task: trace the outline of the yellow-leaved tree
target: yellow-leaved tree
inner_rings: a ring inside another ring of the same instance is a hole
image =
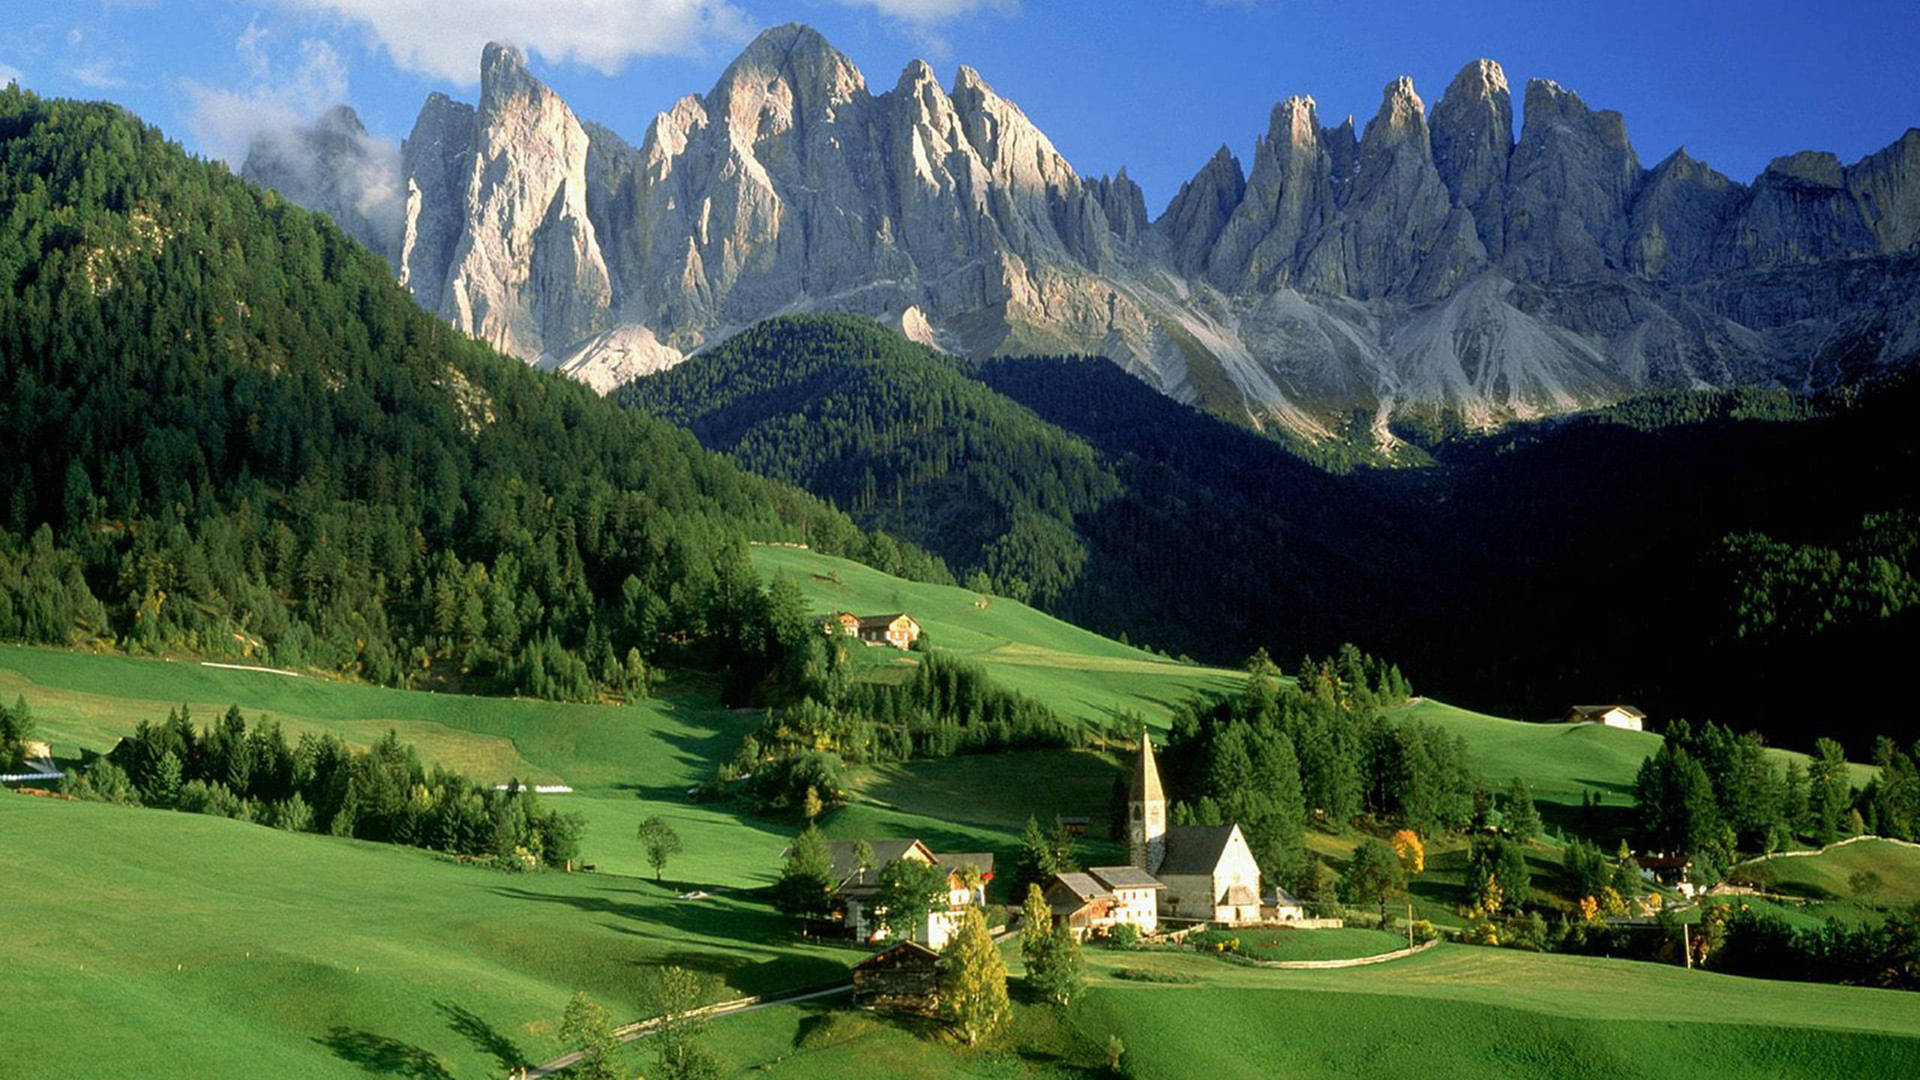
[[[1393,849],[1400,860],[1405,873],[1410,876],[1417,875],[1423,872],[1425,859],[1424,845],[1417,833],[1409,829],[1400,829],[1393,834],[1390,840]]]
[[[1011,1020],[1006,967],[986,927],[983,915],[978,906],[968,905],[963,911],[956,934],[945,950],[945,962],[940,979],[940,1011],[942,1017],[962,1043],[973,1047],[1004,1030]]]

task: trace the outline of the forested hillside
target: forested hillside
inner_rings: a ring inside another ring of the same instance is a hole
[[[844,508],[869,527],[887,529],[943,556],[958,572],[982,572],[994,591],[1019,599],[1056,604],[1081,576],[1088,552],[1073,523],[1122,494],[1123,482],[1086,444],[967,376],[957,362],[865,320],[845,315],[769,319],[704,353],[700,360],[627,385],[620,400],[688,428],[708,447],[727,452],[746,469],[800,485]]]
[[[626,391],[624,400],[680,421],[747,467],[807,485],[870,525],[882,525],[938,551],[955,570],[1095,630],[1229,664],[1262,646],[1282,660],[1353,641],[1399,662],[1419,685],[1484,709],[1543,718],[1578,700],[1633,700],[1661,718],[1715,719],[1802,748],[1818,733],[1861,734],[1851,748],[1863,754],[1900,692],[1884,680],[1809,676],[1893,664],[1916,618],[1916,438],[1907,422],[1920,390],[1903,382],[1816,400],[1773,389],[1659,394],[1579,417],[1472,438],[1436,425],[1404,433],[1434,459],[1430,467],[1328,474],[1264,438],[1167,399],[1105,360],[1026,358],[962,365],[853,319],[777,319]]]
[[[745,547],[751,538],[802,540],[909,575],[946,578],[938,562],[881,536],[869,536],[812,496],[741,471],[668,424],[604,402],[584,387],[499,356],[419,310],[381,262],[326,222],[187,154],[115,106],[46,100],[13,88],[0,93],[0,561],[0,638],[59,644],[106,643],[335,671],[390,685],[422,681],[574,699],[642,691],[661,660],[731,667],[739,690],[773,666],[793,626],[777,631]]]

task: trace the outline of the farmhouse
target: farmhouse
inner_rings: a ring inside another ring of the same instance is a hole
[[[860,618],[850,612],[842,611],[828,614],[821,619],[821,626],[824,634],[829,637],[837,636],[858,637]]]
[[[937,1002],[940,956],[934,949],[909,941],[896,944],[856,964],[853,969],[854,999],[858,1005],[919,1011],[929,1011]]]
[[[911,934],[936,950],[943,948],[955,929],[960,912],[968,905],[984,905],[986,885],[993,877],[994,856],[990,853],[936,853],[916,839],[878,841],[867,845],[872,858],[863,866],[857,843],[839,842],[828,845],[835,887],[832,893],[841,909],[844,926],[861,940],[874,941],[885,940],[886,930],[874,924],[874,901],[880,890],[880,877],[887,865],[904,859],[927,863],[948,870],[946,906],[929,912],[924,926],[916,926]]]
[[[1566,718],[1567,723],[1595,723],[1627,730],[1643,731],[1646,714],[1637,708],[1629,705],[1612,704],[1608,705],[1576,705],[1571,708]]]
[[[1056,922],[1065,921],[1078,938],[1103,935],[1117,925],[1130,925],[1142,933],[1153,933],[1158,927],[1158,895],[1166,886],[1142,869],[1134,866],[1091,867],[1085,872],[1056,874],[1043,893]]]
[[[858,637],[864,642],[876,644],[886,644],[902,650],[910,649],[921,633],[921,626],[909,615],[902,612],[882,615],[865,616],[858,619]]]

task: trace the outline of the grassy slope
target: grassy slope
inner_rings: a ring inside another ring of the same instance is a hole
[[[1879,876],[1882,886],[1869,897],[1876,903],[1902,905],[1920,902],[1920,848],[1887,840],[1870,839],[1827,848],[1818,854],[1771,858],[1745,867],[1764,866],[1772,880],[1771,891],[1824,899],[1853,897],[1855,892],[1849,877],[1866,870]]]
[[[905,581],[850,561],[791,547],[763,546],[753,549],[754,561],[768,578],[780,573],[795,581],[818,612],[846,609],[862,615],[904,610],[921,623],[934,646],[986,666],[997,683],[1045,702],[1066,715],[1104,721],[1124,711],[1144,718],[1152,727],[1165,729],[1171,707],[1196,692],[1232,690],[1244,676],[1232,671],[1179,664],[1082,629],[1012,600],[977,594],[965,589]],[[875,648],[862,650],[898,665],[912,661]]]
[[[789,945],[785,921],[764,906],[729,897],[683,903],[666,887],[614,875],[510,875],[453,863],[413,850],[273,830],[203,816],[0,795],[0,911],[7,912],[9,987],[0,1004],[9,1061],[59,1062],[44,1074],[76,1077],[158,1075],[307,1077],[389,1072],[420,1077],[501,1075],[497,1044],[537,1059],[557,1050],[551,1026],[572,990],[585,988],[627,1018],[640,1013],[640,965],[669,961],[717,974],[732,991],[748,993],[831,980],[844,971],[847,951]]]
[[[730,1065],[743,1071],[771,1064],[776,1076],[823,1077],[879,1072],[900,1077],[1091,1075],[1107,1032],[1122,1033],[1131,1075],[1146,1077],[1224,1076],[1402,1077],[1407,1075],[1560,1077],[1897,1076],[1920,1069],[1920,1017],[1909,996],[1894,992],[1747,980],[1643,964],[1444,946],[1419,957],[1378,966],[1334,971],[1258,971],[1195,955],[1089,953],[1091,991],[1064,1024],[1047,1009],[1019,1008],[1020,1052],[966,1053],[893,1027],[796,1008],[774,1010],[714,1033]],[[1127,983],[1111,977],[1116,966],[1161,969],[1202,978],[1198,986]]]
[[[290,733],[331,731],[356,744],[367,745],[392,728],[427,757],[486,779],[569,784],[576,793],[549,797],[587,820],[584,856],[606,870],[640,873],[643,859],[633,838],[638,819],[658,812],[676,824],[687,850],[669,869],[683,879],[726,885],[756,884],[772,879],[786,831],[743,823],[728,811],[687,802],[684,789],[712,774],[712,761],[727,756],[756,719],[712,707],[691,696],[615,708],[397,691],[320,679],[210,668],[192,663],[0,646],[0,698],[25,697],[35,711],[38,727],[63,758],[84,749],[104,751],[142,720],[162,720],[171,707],[185,702],[203,727],[235,703],[252,718],[265,714],[279,721]]]

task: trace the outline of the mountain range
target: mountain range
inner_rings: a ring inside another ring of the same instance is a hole
[[[1807,389],[1869,377],[1920,352],[1920,128],[1852,165],[1820,151],[1786,154],[1745,185],[1680,152],[1644,168],[1621,117],[1546,79],[1526,84],[1516,140],[1513,94],[1497,62],[1466,64],[1430,111],[1407,77],[1389,83],[1372,121],[1327,123],[1308,96],[1279,102],[1248,170],[1224,146],[1154,219],[1132,179],[1081,176],[1021,110],[963,65],[947,86],[916,60],[883,92],[814,30],[793,24],[761,33],[704,95],[687,95],[655,118],[638,148],[576,113],[504,44],[484,50],[478,106],[430,95],[395,163],[383,161],[350,109],[334,109],[307,131],[257,140],[244,174],[332,217],[388,260],[421,304],[500,349],[611,390],[774,313],[838,309],[875,317],[919,341],[968,358],[1035,353],[1103,354],[1169,395],[1233,418],[1315,439],[1362,420],[1385,445],[1392,415],[1440,411],[1477,426],[1589,407],[1651,388],[1777,385]]]

